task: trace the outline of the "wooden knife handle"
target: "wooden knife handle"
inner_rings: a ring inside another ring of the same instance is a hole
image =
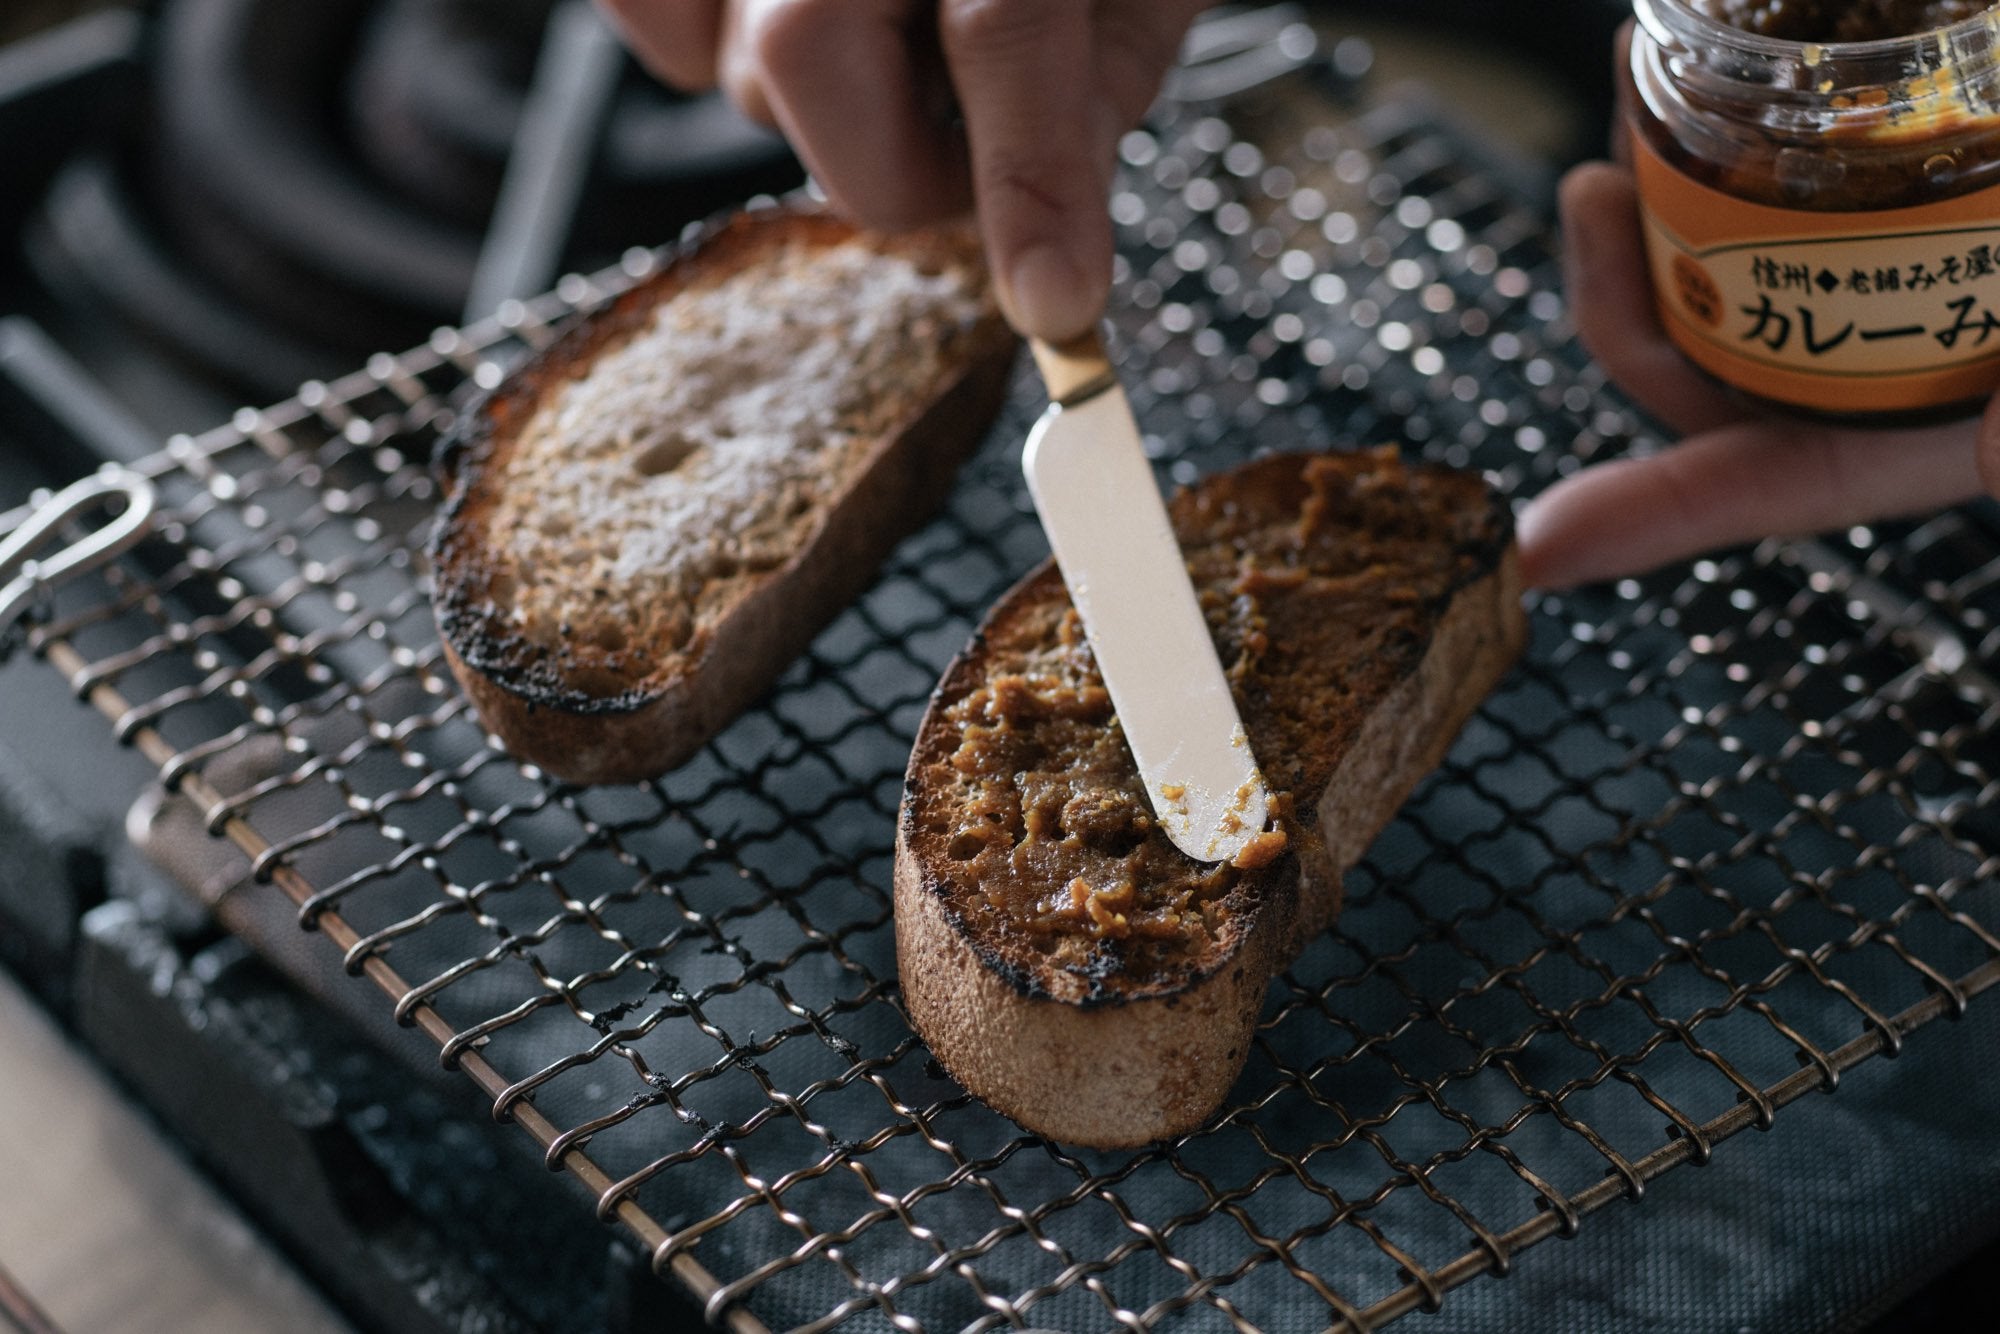
[[[1095,395],[1115,380],[1115,374],[1107,358],[1099,334],[1093,329],[1076,338],[1060,344],[1052,344],[1039,339],[1029,339],[1029,345],[1052,402],[1067,405]]]

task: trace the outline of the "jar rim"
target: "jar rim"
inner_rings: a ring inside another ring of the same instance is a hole
[[[1951,24],[1909,35],[1848,42],[1812,42],[1760,34],[1737,27],[1694,8],[1687,0],[1633,0],[1634,17],[1655,39],[1696,37],[1706,43],[1728,47],[1738,54],[1778,59],[1795,59],[1810,48],[1823,53],[1825,58],[1858,60],[1904,55],[1928,48],[1945,50],[1958,40],[1984,31],[2000,37],[2000,4]]]

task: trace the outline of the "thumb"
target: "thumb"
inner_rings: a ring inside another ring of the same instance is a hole
[[[1810,421],[1747,421],[1696,435],[1658,454],[1595,464],[1553,485],[1522,512],[1518,530],[1524,579],[1532,586],[1557,588],[1638,573],[1696,554],[1763,538],[1802,536],[1866,522],[1927,513],[1978,495],[1980,480],[1968,423],[1895,431],[1827,427]],[[1989,466],[1991,429],[1980,431],[1979,466]]]
[[[946,0],[940,15],[940,34],[966,128],[976,203],[1003,310],[1022,333],[1058,342],[1082,333],[1102,316],[1109,289],[1113,245],[1106,203],[1116,114],[1094,84],[1091,7],[1068,0]]]

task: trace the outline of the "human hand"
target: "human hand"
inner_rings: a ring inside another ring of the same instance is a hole
[[[947,218],[975,205],[1003,309],[1022,333],[1059,342],[1082,332],[1101,317],[1108,292],[1113,247],[1107,208],[1117,140],[1144,116],[1193,16],[1206,0],[679,0],[601,0],[652,72],[686,91],[721,86],[748,115],[782,130],[837,210],[869,226],[891,231]]]
[[[1552,486],[1523,512],[1518,526],[1524,578],[1530,586],[1559,588],[1637,573],[1708,550],[1772,536],[1802,536],[1882,519],[1923,514],[2000,489],[2000,397],[1979,418],[1914,429],[1866,428],[1783,416],[1750,408],[1690,364],[1670,341],[1658,317],[1646,264],[1633,177],[1622,166],[1594,162],[1574,169],[1561,184],[1565,285],[1579,337],[1608,373],[1639,405],[1683,438],[1656,455],[1596,464]]]

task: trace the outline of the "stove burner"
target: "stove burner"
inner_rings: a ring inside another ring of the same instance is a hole
[[[365,350],[323,344],[297,335],[240,301],[175,252],[170,242],[144,220],[147,210],[133,199],[126,176],[105,156],[89,153],[66,165],[44,199],[41,214],[26,233],[25,248],[29,264],[43,284],[69,307],[108,313],[194,365],[267,397],[288,392],[288,387],[334,373]]]
[[[369,167],[409,197],[470,226],[483,226],[490,216],[523,116],[537,48],[550,21],[551,0],[386,0],[365,24],[346,98],[356,148]],[[604,247],[629,245],[635,236],[662,237],[662,198],[671,197],[673,225],[704,215],[753,193],[782,191],[797,183],[798,171],[771,133],[744,120],[720,96],[683,97],[670,92],[627,62],[601,146],[591,208],[577,223],[579,239]]]
[[[150,128],[123,136],[115,151],[73,159],[42,203],[32,251],[38,276],[69,300],[81,293],[198,365],[268,397],[385,348],[406,346],[464,317],[515,141],[528,142],[539,104],[528,97],[554,7],[549,0],[465,3],[454,0],[168,0],[154,21]],[[631,246],[656,244],[727,202],[795,185],[799,170],[777,137],[738,118],[719,97],[674,98],[619,59],[613,65],[553,74],[619,80],[597,153],[570,168],[587,178],[587,206],[527,239],[547,251],[533,269],[594,268]]]

